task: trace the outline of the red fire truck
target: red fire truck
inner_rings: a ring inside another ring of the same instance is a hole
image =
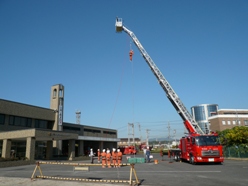
[[[153,73],[157,79],[162,88],[165,92],[167,97],[174,107],[182,119],[187,130],[188,130],[188,134],[180,140],[180,146],[179,144],[180,151],[173,153],[176,159],[180,159],[184,161],[188,161],[193,164],[200,162],[211,162],[220,163],[224,161],[222,147],[219,142],[219,138],[217,134],[213,133],[209,134],[204,133],[192,116],[188,111],[178,96],[169,83],[165,78],[162,73],[153,61],[141,44],[133,32],[128,29],[124,26],[121,18],[117,18],[115,24],[116,32],[120,32],[124,31],[130,36],[148,65]]]

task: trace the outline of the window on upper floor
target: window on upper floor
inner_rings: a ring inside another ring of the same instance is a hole
[[[35,128],[51,129],[53,128],[54,122],[52,121],[44,120],[40,120],[36,119],[35,122]]]
[[[57,89],[54,89],[53,92],[53,98],[56,98],[57,96]]]
[[[231,121],[229,119],[227,122],[228,125],[231,125]]]
[[[30,118],[15,116],[11,116],[10,114],[9,119],[9,125],[19,126],[26,127],[31,127],[32,123],[32,119]]]
[[[5,115],[4,114],[0,114],[0,124],[4,124],[5,122]]]
[[[247,126],[248,126],[248,120],[244,120],[244,125]]]
[[[225,125],[226,125],[226,121],[224,120],[222,120],[222,124]]]

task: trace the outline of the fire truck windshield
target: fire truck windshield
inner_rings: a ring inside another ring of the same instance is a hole
[[[220,145],[220,141],[218,136],[199,136],[195,138],[196,141],[196,145],[201,146],[209,146]]]

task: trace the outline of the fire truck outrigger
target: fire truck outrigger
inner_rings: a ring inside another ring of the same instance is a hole
[[[141,44],[133,32],[129,30],[124,26],[121,18],[116,18],[115,29],[116,27],[116,32],[120,32],[124,31],[130,36],[137,47],[153,73],[157,79],[159,83],[165,92],[167,97],[174,107],[182,119],[186,128],[188,132],[186,136],[181,138],[179,146],[180,152],[179,154],[175,153],[175,159],[179,158],[183,161],[188,161],[192,164],[203,162],[209,162],[220,163],[224,161],[222,146],[219,142],[219,136],[215,133],[205,134],[199,126],[192,116],[188,111],[178,96],[172,88],[161,72]]]

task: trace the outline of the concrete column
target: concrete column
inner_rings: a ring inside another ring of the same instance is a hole
[[[75,157],[75,140],[69,140],[69,147],[68,151],[70,151],[68,153],[69,157],[68,158],[69,160],[73,160]]]
[[[30,160],[34,160],[35,152],[35,138],[31,137],[28,137],[26,141],[26,157]]]
[[[81,140],[79,142],[79,147],[78,151],[79,149],[79,154],[78,152],[79,156],[83,156],[84,154],[84,142],[85,141]]]
[[[11,146],[11,140],[9,139],[5,139],[3,140],[2,151],[2,157],[5,158],[10,158]]]
[[[100,141],[100,150],[101,152],[104,148],[103,145],[103,141]]]
[[[51,160],[53,155],[53,141],[47,141],[46,147],[47,145],[46,150],[46,158],[47,160]]]

